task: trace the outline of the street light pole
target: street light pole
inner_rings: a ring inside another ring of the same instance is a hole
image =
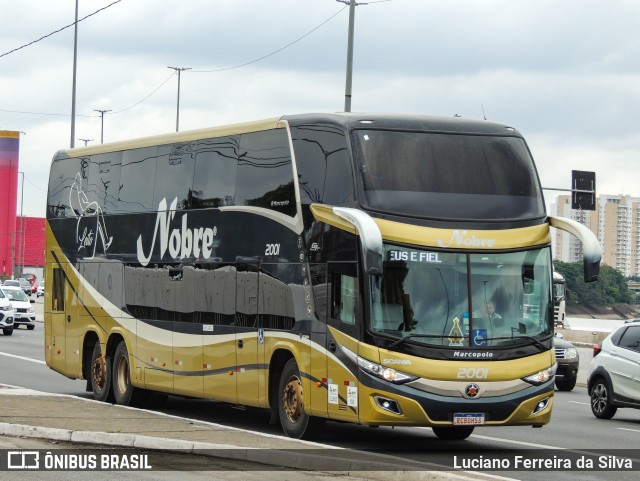
[[[94,109],[94,111],[99,112],[101,116],[101,145],[103,142],[104,122],[104,114],[108,112],[111,112],[111,110],[102,110]],[[79,140],[83,140],[85,139],[81,139]],[[85,145],[86,147],[86,143],[85,141]]]
[[[179,122],[180,100],[180,88],[181,76],[181,72],[186,70],[190,70],[192,68],[177,67],[173,67],[169,66],[166,68],[168,68],[172,69],[176,71],[178,75],[178,83],[177,102],[176,125],[176,132],[180,131],[179,130]]]
[[[73,69],[72,92],[72,101],[71,124],[71,133],[70,148],[74,148],[75,144],[75,121],[76,99],[76,84],[77,62],[77,42],[78,20],[78,0],[76,0],[75,5],[75,21],[74,28],[75,32],[74,37],[74,48]]]

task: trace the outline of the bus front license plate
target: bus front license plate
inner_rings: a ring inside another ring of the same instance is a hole
[[[483,425],[485,422],[485,413],[455,413],[453,417],[453,425]]]

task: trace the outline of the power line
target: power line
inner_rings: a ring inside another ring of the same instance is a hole
[[[64,30],[75,25],[75,24],[80,22],[108,8],[123,0],[116,0],[110,4],[80,19],[76,23],[75,21],[70,24],[63,27],[55,31],[43,36],[38,39],[4,53],[0,54],[0,58],[27,47]]]
[[[310,31],[295,40],[280,48],[266,55],[245,63],[230,67],[213,70],[191,70],[191,72],[198,73],[211,73],[218,72],[240,68],[260,61],[276,54],[305,38],[323,26],[338,15],[348,7],[346,6]],[[160,85],[139,101],[124,109],[113,111],[111,115],[118,114],[131,109],[135,107],[149,98],[164,86],[177,72],[173,71],[171,75],[164,80]],[[12,110],[0,109],[0,112],[25,114],[70,117],[70,114],[35,112]],[[122,0],[118,0],[109,5],[78,21],[79,22],[92,15]],[[76,114],[81,117],[95,118],[100,117],[97,115],[86,115]],[[75,25],[73,23],[62,29]],[[8,52],[0,56],[1,57],[12,52]]]
[[[193,70],[190,72],[197,73],[212,73],[230,70],[240,68],[257,62],[267,58],[276,54],[282,51],[303,39],[323,26],[338,15],[348,7],[346,5],[336,13],[323,22],[319,25],[300,37],[284,46],[268,54],[245,63],[229,67],[222,68],[213,70]]]

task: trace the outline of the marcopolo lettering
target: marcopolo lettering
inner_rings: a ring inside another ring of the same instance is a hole
[[[455,358],[490,358],[494,357],[494,353],[486,351],[480,352],[474,352],[472,351],[468,352],[458,351],[454,351],[453,356]]]
[[[168,209],[166,198],[160,200],[150,248],[145,256],[143,239],[141,234],[137,240],[137,258],[142,266],[147,266],[153,255],[156,242],[159,238],[159,258],[163,259],[167,251],[172,259],[183,259],[189,257],[208,259],[212,256],[214,240],[217,234],[217,226],[210,227],[188,228],[188,213],[182,215],[180,228],[170,229],[176,214],[177,196],[171,203]]]
[[[495,246],[495,239],[481,238],[474,234],[468,235],[467,231],[454,230],[448,243],[443,242],[442,240],[438,240],[439,247],[460,246],[475,248],[490,248]]]

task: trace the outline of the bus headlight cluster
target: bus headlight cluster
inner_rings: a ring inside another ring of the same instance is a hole
[[[402,384],[417,379],[417,377],[386,367],[368,360],[357,355],[347,348],[343,346],[341,346],[342,351],[364,371],[386,381],[398,384]]]
[[[529,376],[522,378],[525,381],[534,385],[540,385],[545,383],[552,379],[555,375],[556,370],[557,368],[557,364],[554,364],[553,366],[547,369],[538,372]]]

